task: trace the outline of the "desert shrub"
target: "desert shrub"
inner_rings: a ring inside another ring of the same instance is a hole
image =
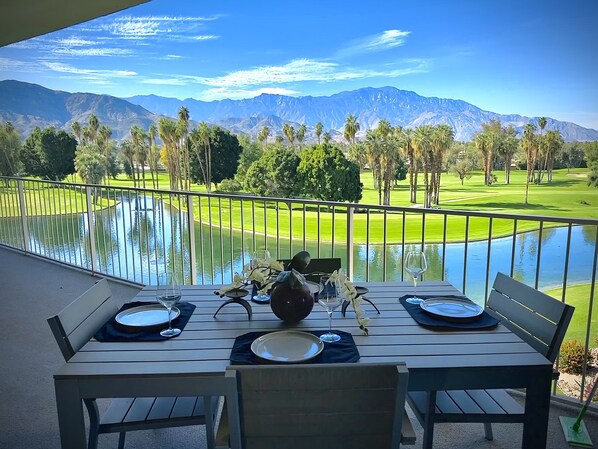
[[[563,372],[577,375],[582,374],[584,364],[589,364],[589,353],[586,357],[585,346],[578,342],[577,340],[573,339],[563,343],[560,350],[559,369]]]

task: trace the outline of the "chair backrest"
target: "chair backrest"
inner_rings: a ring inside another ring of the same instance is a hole
[[[309,264],[306,268],[303,273],[306,279],[318,283],[321,276],[325,274],[330,274],[334,271],[341,268],[341,258],[312,258]],[[282,260],[284,266],[287,267],[291,260],[289,259],[287,260]]]
[[[543,293],[533,288],[515,280],[499,272],[495,280],[492,291],[487,301],[487,310],[496,317],[506,326],[549,360],[554,362],[572,316],[574,308]]]
[[[399,448],[408,378],[408,371],[405,364],[323,364],[319,365],[306,365],[234,366],[226,369],[236,371],[239,397],[242,448],[247,449],[330,449]]]
[[[106,279],[102,279],[67,306],[61,312],[47,319],[54,336],[66,361],[70,359],[97,331],[118,309],[111,295],[109,285]]]

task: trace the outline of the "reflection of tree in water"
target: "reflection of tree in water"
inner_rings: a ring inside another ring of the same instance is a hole
[[[94,220],[96,244],[96,250],[99,267],[107,272],[113,272],[118,264],[118,242],[116,238],[116,229],[114,229],[115,212],[114,208],[107,208],[94,212]],[[112,266],[112,270],[108,269]]]
[[[597,240],[597,236],[598,226],[592,226],[588,225],[586,226],[582,226],[582,235],[584,240],[586,244],[594,246],[596,244],[598,244]]]

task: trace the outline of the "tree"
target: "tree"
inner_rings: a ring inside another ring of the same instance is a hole
[[[361,172],[364,170],[368,162],[366,154],[367,150],[366,151],[366,146],[364,142],[358,142],[355,144],[349,146],[347,153],[347,159],[351,161],[356,163],[359,167]]]
[[[112,131],[110,127],[106,125],[102,125],[98,128],[96,142],[101,153],[104,157],[106,182],[109,186],[109,181],[110,165],[113,160],[113,156],[111,152],[114,147],[113,145],[110,145],[110,139],[112,135]]]
[[[327,144],[328,144],[331,142],[332,138],[331,133],[327,131],[328,132],[324,132],[322,136],[322,143]]]
[[[193,130],[190,135],[191,145],[195,152],[196,158],[199,165],[199,171],[201,171],[201,177],[197,175],[196,179],[202,179],[208,193],[211,193],[212,176],[211,172],[212,168],[211,141],[212,130],[206,122],[201,122],[196,130]]]
[[[190,164],[188,138],[189,120],[190,116],[188,108],[183,106],[178,110],[177,133],[178,140],[177,143],[178,150],[180,155],[178,160],[180,165],[179,171],[180,175],[181,190],[189,190],[189,182]]]
[[[433,155],[434,155],[432,143],[434,128],[430,125],[421,125],[415,129],[413,136],[412,143],[416,152],[416,157],[420,159],[424,175],[424,207],[428,209],[431,205],[431,190],[430,173],[433,162]]]
[[[337,146],[323,145],[314,145],[304,150],[301,154],[301,159],[297,169],[297,177],[303,194],[319,200],[330,201],[342,201],[357,202],[361,199],[363,186],[360,181],[359,167],[354,163],[347,160],[341,150]]]
[[[141,177],[139,173],[139,169],[143,172],[143,186],[145,189],[145,169],[144,169],[147,157],[146,135],[143,129],[136,125],[133,125],[130,129],[130,138],[133,149],[133,159],[131,159],[133,179],[134,185],[136,187],[141,185]]]
[[[286,122],[283,126],[283,133],[286,138],[288,142],[289,146],[293,146],[295,138],[295,130],[293,126]]]
[[[587,183],[590,186],[598,187],[598,142],[591,142],[586,145],[585,152],[585,158],[587,165],[589,169],[588,179]]]
[[[535,133],[536,129],[535,125],[529,123],[525,125],[523,137],[520,142],[521,149],[525,150],[527,166],[525,198],[525,204],[528,204],[529,183],[533,176],[533,167],[534,167],[537,150],[537,139]]]
[[[414,204],[417,202],[417,182],[420,163],[416,157],[416,149],[413,142],[414,129],[400,129],[401,137],[401,146],[403,153],[407,159],[410,191],[410,202]]]
[[[195,152],[195,157],[191,158],[191,179],[195,182],[207,182],[206,178],[201,177],[205,172],[210,173],[211,178],[210,182],[216,184],[216,189],[221,180],[233,178],[237,170],[239,158],[242,152],[242,148],[237,137],[228,131],[216,126],[209,131],[208,135],[210,151],[209,154],[211,167],[207,171],[201,170],[200,166],[206,167],[207,164],[205,160],[206,152]]]
[[[18,174],[21,168],[20,155],[22,147],[19,134],[18,132],[10,122],[2,123],[0,121],[0,175],[5,176],[14,176]]]
[[[269,136],[271,132],[268,126],[263,126],[259,133],[257,137],[260,142],[262,145],[267,144],[267,141]]]
[[[355,137],[360,128],[360,125],[356,117],[351,113],[347,118],[345,122],[344,131],[344,136],[346,140],[350,143],[355,144]]]
[[[510,177],[511,167],[514,155],[517,151],[518,146],[517,131],[511,124],[506,128],[501,128],[501,137],[497,147],[497,153],[503,158],[505,166],[505,184],[510,184]]]
[[[278,197],[291,198],[295,196],[299,193],[299,185],[295,182],[297,175],[297,170],[300,160],[299,156],[295,152],[283,147],[274,147],[265,152],[261,158],[253,163],[248,170],[244,180],[244,187],[252,193],[262,196],[274,196]]]
[[[243,142],[241,144],[242,150],[240,155],[236,173],[235,178],[242,184],[248,170],[252,163],[258,160],[264,153],[261,147],[255,142]]]
[[[63,180],[67,176],[75,172],[74,160],[77,147],[77,140],[63,130],[57,130],[52,127],[42,130],[36,127],[31,135],[26,139],[21,156],[25,171],[27,174],[55,180]]]
[[[544,170],[547,176],[547,183],[552,181],[553,170],[555,158],[557,157],[562,150],[564,145],[564,141],[561,133],[557,130],[548,130],[545,136],[545,140],[544,144],[545,148],[545,159]]]
[[[135,159],[135,148],[133,143],[130,139],[126,139],[120,143],[120,157],[121,157],[125,167],[125,171],[133,180],[135,186],[135,175],[134,171]]]
[[[463,158],[455,162],[450,166],[450,170],[461,180],[461,185],[464,185],[464,179],[468,179],[471,177],[474,167],[470,159]]]
[[[315,134],[317,138],[317,143],[320,144],[320,138],[322,134],[323,130],[323,126],[321,122],[317,122],[316,126],[315,127]]]
[[[568,169],[569,174],[571,168],[581,167],[581,166],[584,161],[584,151],[581,145],[577,142],[571,142],[569,143],[565,143],[562,151],[559,156],[560,164]]]
[[[305,136],[307,129],[306,125],[304,124],[302,124],[297,131],[296,136],[297,140],[299,144],[300,149],[302,148],[305,137]]]
[[[105,174],[104,167],[105,169],[104,159],[103,155],[99,152],[97,148],[94,148],[95,144],[89,144],[87,145],[82,145],[77,151],[75,159],[75,167],[77,172],[86,184],[100,184]],[[97,197],[95,187],[92,191],[93,202],[95,203]]]
[[[442,164],[445,153],[448,151],[454,139],[454,132],[452,127],[443,123],[434,128],[431,141],[434,152],[432,170],[432,202],[437,205],[439,204],[439,191],[442,169]]]
[[[170,190],[177,190],[179,185],[180,165],[180,160],[178,152],[177,139],[177,124],[171,120],[163,117],[158,120],[158,132],[163,144],[161,158],[169,173],[170,185]]]
[[[536,161],[538,165],[537,170],[538,171],[536,181],[535,181],[538,185],[541,181],[542,177],[542,159],[547,157],[546,152],[547,149],[544,140],[543,132],[545,128],[548,120],[544,117],[540,117],[538,120],[538,126],[540,130],[540,134],[538,139],[537,154]]]
[[[158,168],[160,157],[160,153],[158,148],[156,145],[156,138],[158,130],[155,124],[152,123],[149,128],[148,132],[149,146],[149,150],[147,159],[148,165],[150,169],[150,173],[152,181],[152,187],[156,189],[160,188],[159,187],[158,182]]]

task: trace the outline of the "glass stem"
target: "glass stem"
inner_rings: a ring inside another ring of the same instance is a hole
[[[417,277],[413,277],[414,287],[414,298],[417,298]]]
[[[329,334],[333,333],[331,331],[331,325],[332,315],[332,311],[328,311],[329,319]]]
[[[172,328],[171,321],[171,311],[172,307],[168,307],[167,309],[168,313],[169,326],[169,330],[173,329]]]

